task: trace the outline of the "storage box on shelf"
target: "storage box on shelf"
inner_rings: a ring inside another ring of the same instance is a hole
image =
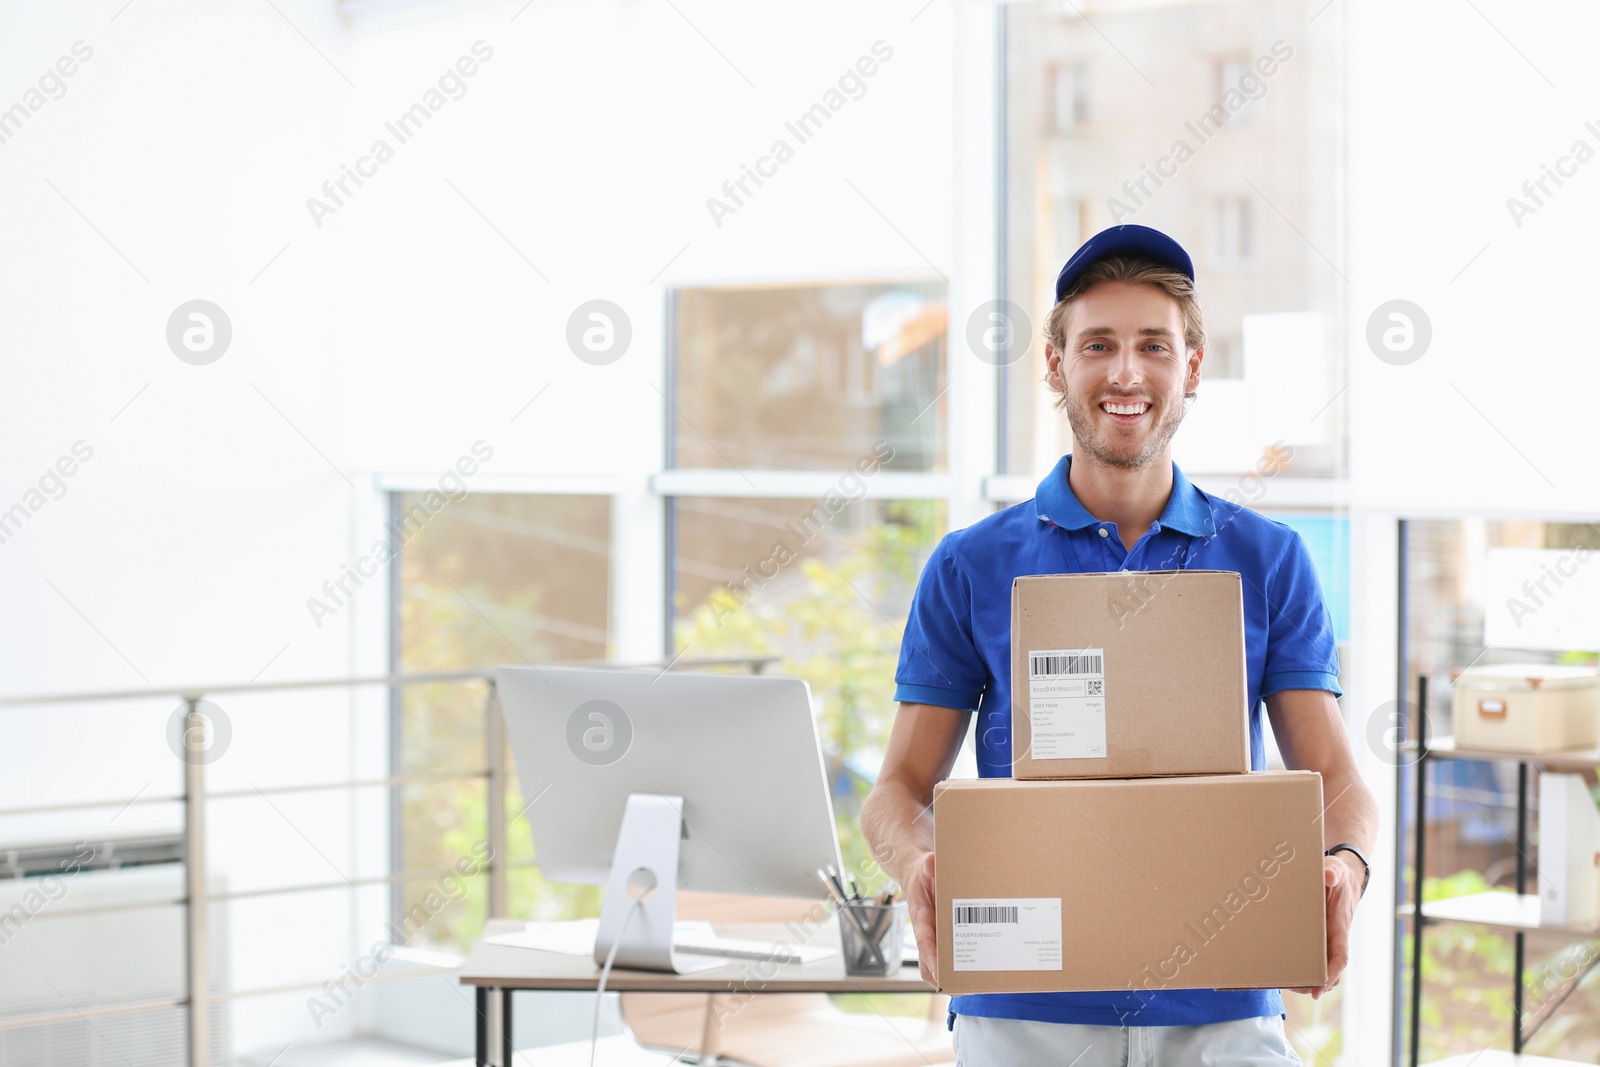
[[[1571,926],[1592,924],[1600,913],[1600,814],[1590,787],[1591,776],[1560,773],[1545,769],[1539,775],[1539,897],[1542,918],[1550,923]]]
[[[1534,664],[1502,664],[1470,668],[1459,673],[1454,683],[1454,733],[1463,746],[1519,753],[1541,753],[1594,747],[1600,740],[1600,675],[1592,668],[1564,665]]]

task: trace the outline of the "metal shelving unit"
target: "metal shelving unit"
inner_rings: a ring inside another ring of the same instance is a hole
[[[1423,937],[1427,925],[1444,922],[1472,923],[1509,931],[1514,937],[1512,1036],[1510,1053],[1491,1050],[1437,1062],[1430,1067],[1514,1067],[1560,1067],[1578,1062],[1520,1055],[1523,1048],[1600,961],[1600,957],[1565,982],[1548,1009],[1525,1030],[1524,1025],[1525,938],[1528,931],[1555,932],[1575,940],[1600,940],[1600,924],[1546,924],[1540,921],[1540,895],[1527,892],[1529,876],[1529,784],[1531,768],[1566,773],[1600,768],[1600,748],[1536,755],[1458,748],[1451,737],[1427,738],[1427,714],[1417,715],[1418,738],[1400,746],[1401,751],[1416,752],[1414,791],[1415,812],[1414,843],[1415,871],[1412,882],[1412,901],[1397,903],[1397,915],[1412,922],[1410,1067],[1419,1067]],[[1518,765],[1516,852],[1516,893],[1485,892],[1424,904],[1421,898],[1425,870],[1427,767],[1430,760],[1511,760]],[[1419,679],[1417,708],[1426,709],[1427,678]]]

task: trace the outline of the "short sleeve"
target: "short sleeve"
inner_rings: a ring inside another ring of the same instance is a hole
[[[930,704],[964,710],[976,710],[986,684],[987,675],[972,635],[971,588],[967,576],[962,573],[952,552],[952,535],[945,535],[927,562],[917,585],[902,641],[896,677],[895,701]]]
[[[1341,696],[1337,644],[1333,626],[1310,554],[1299,532],[1289,530],[1291,539],[1284,547],[1284,553],[1267,589],[1268,633],[1261,698],[1285,689],[1319,689]]]

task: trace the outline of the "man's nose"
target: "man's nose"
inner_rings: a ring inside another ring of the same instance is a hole
[[[1123,347],[1112,361],[1108,375],[1110,383],[1122,387],[1130,387],[1137,386],[1143,380],[1136,347]]]

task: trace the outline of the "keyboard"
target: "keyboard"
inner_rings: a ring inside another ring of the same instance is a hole
[[[766,940],[725,937],[697,932],[690,935],[679,933],[674,935],[673,946],[675,951],[689,954],[790,963],[808,963],[838,955],[832,948],[813,946],[797,946]]]

